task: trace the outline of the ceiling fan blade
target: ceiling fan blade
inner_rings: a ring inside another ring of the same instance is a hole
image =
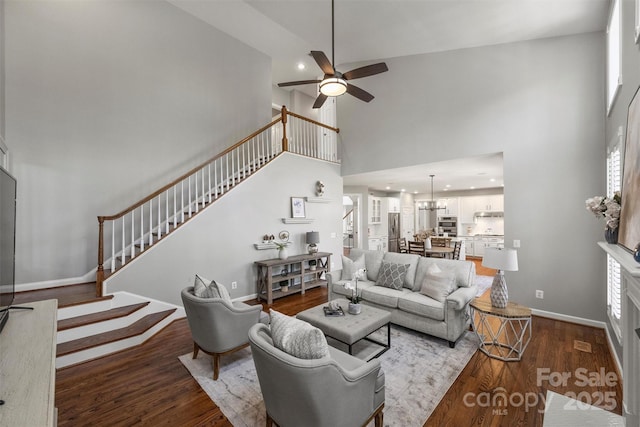
[[[327,98],[327,96],[321,93],[320,93],[316,99],[312,107],[313,109],[317,109],[321,107],[323,105]]]
[[[378,63],[369,65],[354,69],[343,74],[343,78],[346,80],[351,80],[365,77],[389,71],[385,62]]]
[[[321,82],[321,80],[304,80],[300,81],[294,81],[290,82],[278,83],[278,86],[281,87],[309,84],[316,84]]]
[[[310,54],[314,59],[321,69],[325,74],[331,76],[335,74],[335,71],[330,61],[322,51],[311,51]]]
[[[347,87],[347,92],[353,96],[365,102],[369,102],[374,99],[374,96],[366,91],[352,84],[348,84]]]

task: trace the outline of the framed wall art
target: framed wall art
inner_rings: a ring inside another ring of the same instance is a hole
[[[640,242],[640,97],[638,93],[639,89],[634,95],[628,109],[627,128],[625,143],[625,147],[623,168],[620,221],[618,243],[632,252]]]
[[[291,218],[306,218],[305,206],[305,202],[303,197],[291,197]]]

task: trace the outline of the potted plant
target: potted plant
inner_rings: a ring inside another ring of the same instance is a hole
[[[355,273],[353,278],[355,282],[355,287],[349,281],[345,285],[345,289],[352,290],[352,295],[346,298],[349,300],[348,313],[355,315],[360,314],[362,308],[360,302],[362,298],[358,292],[358,280],[364,279],[366,276],[366,269],[358,269]]]
[[[616,191],[612,197],[595,196],[586,200],[586,206],[587,210],[593,213],[597,217],[601,217],[605,218],[605,238],[608,243],[617,243],[618,237],[618,229],[621,205],[621,195],[619,191]]]
[[[315,260],[309,260],[309,268],[311,271],[315,271],[317,268],[317,261]]]
[[[285,260],[288,258],[288,254],[287,249],[288,242],[274,242],[279,251],[278,255],[280,259]]]

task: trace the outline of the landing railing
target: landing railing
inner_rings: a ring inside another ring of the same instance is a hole
[[[96,296],[102,296],[102,285],[106,277],[123,267],[202,210],[233,189],[237,185],[285,151],[337,163],[337,137],[338,129],[288,111],[283,106],[280,117],[222,152],[117,214],[98,217],[99,228],[98,247],[98,264],[96,276]]]

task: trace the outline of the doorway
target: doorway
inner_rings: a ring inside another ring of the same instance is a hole
[[[347,256],[352,248],[362,248],[361,235],[362,235],[361,230],[361,194],[343,194],[343,253]]]

